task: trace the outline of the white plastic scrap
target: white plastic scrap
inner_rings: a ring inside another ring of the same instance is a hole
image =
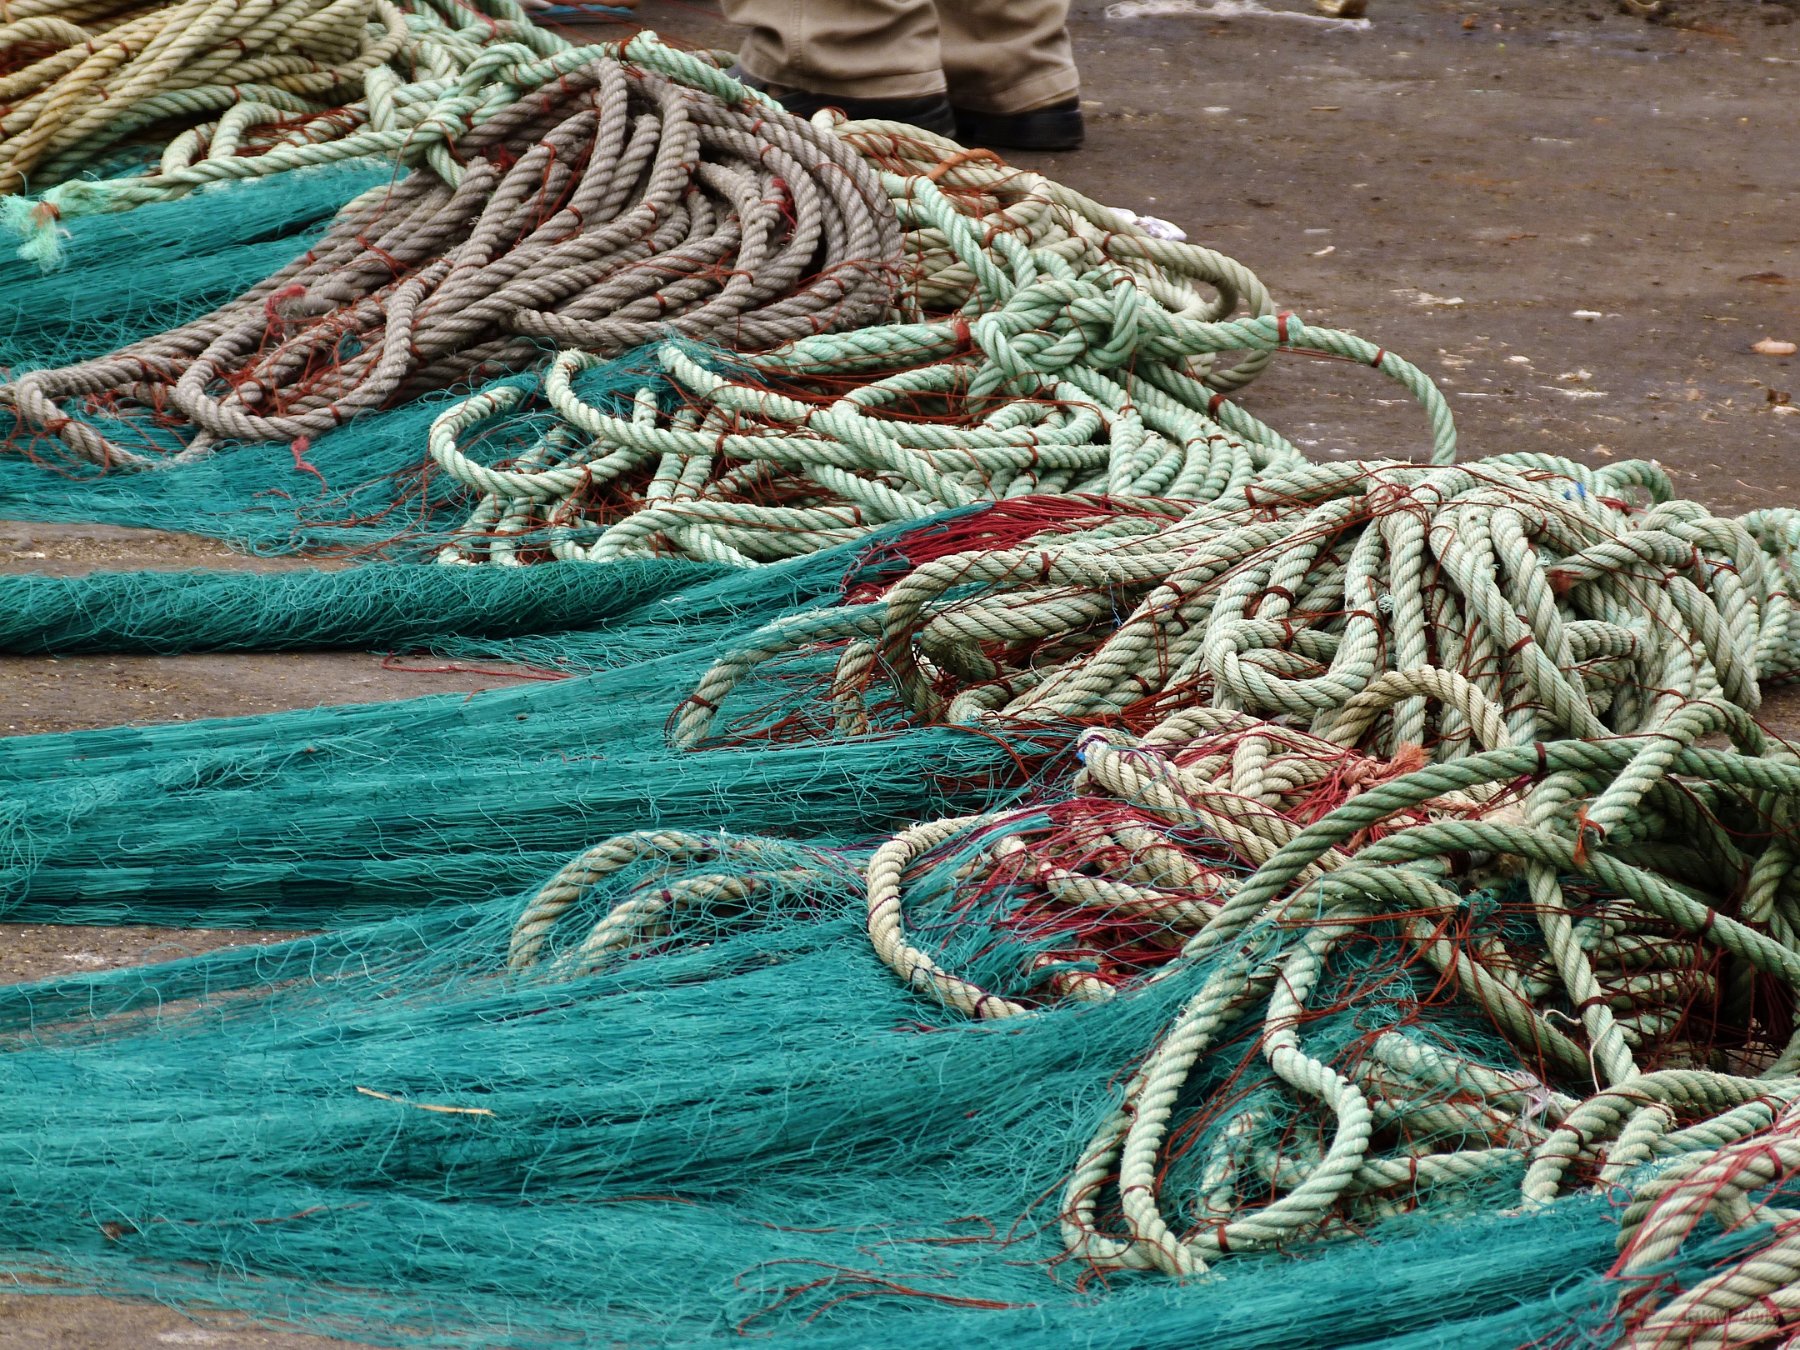
[[[1127,225],[1135,225],[1152,237],[1161,240],[1186,241],[1188,237],[1186,231],[1174,223],[1154,216],[1140,215],[1128,209],[1116,207],[1112,210],[1114,215]]]
[[[1191,17],[1217,19],[1248,18],[1268,18],[1302,22],[1340,31],[1366,31],[1373,26],[1368,18],[1347,18],[1285,10],[1271,10],[1254,0],[1209,0],[1204,5],[1197,0],[1117,0],[1106,7],[1105,16],[1108,20],[1125,20],[1158,17]]]

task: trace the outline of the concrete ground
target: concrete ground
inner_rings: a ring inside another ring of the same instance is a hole
[[[1375,0],[1364,32],[1275,17],[1208,18],[1217,0],[1162,0],[1128,6],[1077,3],[1074,22],[1091,137],[1080,154],[1017,158],[1108,203],[1167,218],[1256,270],[1285,305],[1309,321],[1350,328],[1412,359],[1441,382],[1458,417],[1467,456],[1528,449],[1591,459],[1658,458],[1687,493],[1725,512],[1800,503],[1800,360],[1756,353],[1760,338],[1800,341],[1800,15],[1795,0],[1679,0],[1668,24],[1622,15],[1615,0]],[[370,654],[160,658],[0,658],[0,729],[10,734],[398,697],[505,682],[492,674],[398,672]],[[1279,364],[1244,401],[1315,456],[1385,456],[1423,451],[1426,426],[1403,392],[1368,370],[1295,359]],[[174,1312],[99,1299],[0,1295],[0,1347],[236,1346],[294,1350],[330,1342],[195,1322]],[[102,566],[256,566],[205,540],[0,522],[0,570],[74,572]],[[0,980],[32,979],[248,938],[244,934],[10,927],[1,941]],[[728,45],[729,32],[710,9],[676,0],[644,0],[643,22],[691,45]],[[1800,702],[1777,696],[1768,712],[1777,728],[1795,730]],[[1311,13],[1299,0],[1266,0],[1270,8]]]

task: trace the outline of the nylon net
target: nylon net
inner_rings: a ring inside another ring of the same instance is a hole
[[[786,119],[708,63],[636,38],[630,47],[470,55],[480,114],[396,171],[364,160],[179,184],[131,209],[69,216],[65,244],[123,299],[103,306],[71,278],[0,268],[14,431],[0,473],[12,514],[189,528],[270,552],[331,548],[369,563],[344,570],[0,578],[0,649],[20,652],[396,648],[512,662],[540,678],[497,693],[0,740],[0,900],[18,921],[303,928],[303,937],[0,990],[0,1149],[9,1160],[0,1270],[400,1345],[1020,1343],[1135,1346],[1742,1345],[1796,1329],[1800,757],[1756,720],[1766,687],[1797,671],[1791,510],[1727,520],[1679,497],[1657,466],[1513,454],[1458,464],[1448,409],[1420,372],[1377,345],[1288,316],[1229,258],[1153,235],[1057,185],[894,126]],[[1429,424],[1416,459],[1311,465],[1232,396],[1278,355],[1350,359],[1405,386]],[[132,282],[147,249],[169,286]]]

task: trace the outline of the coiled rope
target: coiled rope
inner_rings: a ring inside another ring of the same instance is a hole
[[[1243,266],[1210,250],[1155,238],[1079,194],[939,139],[886,124],[839,124],[839,133],[877,164],[903,223],[920,309],[938,317],[803,339],[756,358],[710,362],[683,344],[663,343],[628,415],[612,415],[578,396],[571,381],[598,362],[583,351],[560,354],[544,386],[559,421],[516,461],[491,467],[470,456],[459,439],[520,402],[518,389],[479,395],[442,413],[429,437],[434,461],[481,497],[457,539],[439,560],[520,562],[532,557],[597,562],[665,554],[749,566],[835,545],[877,526],[998,499],[1064,491],[1204,501],[1305,460],[1285,439],[1223,396],[1247,383],[1280,350],[1338,355],[1373,365],[1401,383],[1429,410],[1436,462],[1454,457],[1453,424],[1438,392],[1412,365],[1357,338],[1276,314],[1265,289]]]
[[[27,68],[30,116],[4,128],[7,172],[53,176],[168,113],[223,115],[172,145],[150,194],[377,148],[428,165],[390,194],[359,199],[317,251],[209,318],[96,363],[24,376],[4,392],[24,421],[97,463],[141,465],[202,454],[221,439],[308,439],[359,411],[568,346],[545,382],[561,425],[512,465],[481,466],[457,439],[510,405],[481,394],[438,419],[432,455],[484,498],[449,560],[522,561],[521,539],[587,561],[672,554],[745,565],[830,546],[881,523],[938,519],[853,570],[842,606],[772,623],[711,671],[675,719],[677,740],[867,734],[906,720],[1067,740],[1080,769],[1045,773],[1028,808],[917,823],[860,860],[871,949],[901,982],[956,1015],[991,1020],[1174,990],[1173,1011],[1070,1167],[1058,1216],[1067,1253],[1093,1268],[1198,1273],[1220,1256],[1352,1231],[1438,1195],[1529,1205],[1643,1176],[1621,1228],[1619,1316],[1627,1345],[1735,1345],[1784,1333],[1800,1311],[1798,1215],[1767,1197],[1800,1171],[1794,1111],[1800,1108],[1800,759],[1753,722],[1763,684],[1800,668],[1789,588],[1796,516],[1772,511],[1730,522],[1677,498],[1658,469],[1512,456],[1456,467],[1449,412],[1422,374],[1373,345],[1278,314],[1254,278],[1218,255],[1150,239],[1069,192],[894,128],[799,124],[768,112],[712,68],[646,41],[574,54],[545,43],[421,54],[418,25],[385,0],[34,11],[8,10],[17,42],[95,44],[96,65],[51,52]],[[566,979],[845,876],[845,856],[665,830],[610,839],[571,862],[523,910],[511,965]],[[1434,465],[1304,465],[1289,444],[1226,399],[1282,349],[1348,357],[1399,379],[1430,415]],[[673,332],[778,352],[716,366],[671,340],[624,417],[581,400],[573,382],[596,358]],[[122,446],[62,405],[139,406],[199,430],[172,455]],[[1707,1221],[1767,1227],[1760,1242],[1680,1290],[1656,1274]],[[771,661],[824,663],[801,708],[759,723],[726,706]],[[363,80],[367,110],[348,137],[315,114]],[[588,924],[582,900],[631,871],[626,895]],[[130,194],[99,186],[66,201],[128,206]],[[154,82],[186,64],[187,103]]]
[[[25,238],[19,255],[49,268],[61,263],[60,221],[170,199],[211,184],[372,156],[407,165],[431,160],[447,177],[455,171],[448,145],[527,91],[506,79],[521,60],[569,51],[568,42],[531,24],[513,0],[484,0],[478,5],[434,0],[180,0],[175,3],[67,5],[21,0],[9,6],[0,38],[18,56],[43,55],[0,77],[0,194],[38,190],[36,200],[10,199],[0,205],[6,223]],[[186,127],[163,148],[154,171],[123,177],[75,178],[143,135],[172,124]]]
[[[767,663],[805,655],[830,662],[786,715],[729,727],[733,738],[862,734],[900,720],[970,724],[991,734],[1074,725],[1079,772],[1041,784],[1033,808],[917,824],[873,852],[865,867],[868,933],[876,954],[910,987],[962,1016],[1001,1019],[1176,983],[1182,1000],[1071,1168],[1058,1216],[1069,1255],[1092,1266],[1196,1274],[1221,1255],[1320,1238],[1446,1195],[1543,1205],[1574,1186],[1620,1182],[1646,1163],[1735,1144],[1800,1095],[1799,759],[1752,721],[1762,685],[1799,667],[1788,587],[1791,558],[1760,543],[1792,538],[1792,520],[1767,514],[1750,530],[1679,499],[1656,467],[1513,456],[1453,467],[1347,463],[1273,473],[1195,509],[1063,498],[1003,503],[899,542],[846,579],[846,604],[771,624],[710,671],[673,725],[683,745],[709,737],[734,689]],[[659,937],[756,860],[718,847],[690,898],[687,857],[674,850],[589,935],[588,962],[630,954],[633,917],[657,894]],[[547,892],[522,914],[514,964],[530,969],[562,901]],[[599,846],[598,859],[661,846],[638,835]]]
[[[710,64],[640,35],[621,45],[574,49],[543,59],[507,53],[506,85],[530,90],[463,137],[449,178],[431,167],[356,199],[317,247],[240,298],[191,324],[78,366],[27,373],[0,390],[28,431],[56,438],[77,456],[104,465],[143,466],[203,456],[220,440],[306,442],[367,409],[530,362],[547,343],[611,354],[673,332],[753,348],[888,316],[899,262],[899,231],[874,174],[840,138],[791,118],[768,114]],[[135,406],[194,431],[185,444],[129,446],[61,406],[74,398],[116,413]]]

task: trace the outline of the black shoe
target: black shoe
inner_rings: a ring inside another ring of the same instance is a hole
[[[908,99],[881,99],[822,94],[801,90],[792,90],[770,85],[734,67],[730,73],[741,82],[771,95],[789,112],[805,119],[824,108],[838,108],[851,120],[879,120],[903,122],[946,137],[955,137],[957,119],[946,97],[942,94]]]
[[[956,139],[971,147],[1016,149],[1042,151],[1063,151],[1080,148],[1084,139],[1084,124],[1078,97],[1063,102],[1018,113],[1004,114],[955,109]]]

